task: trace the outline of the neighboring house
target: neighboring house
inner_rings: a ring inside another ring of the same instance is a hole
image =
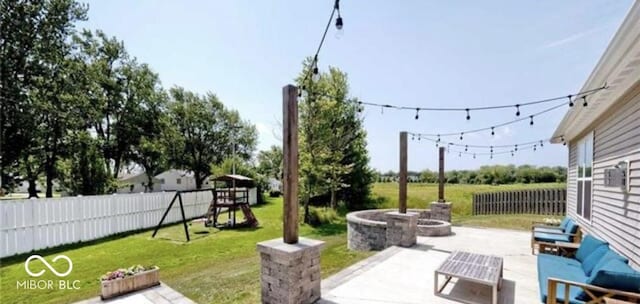
[[[152,192],[156,192],[161,191],[161,187],[160,180],[156,178],[153,178],[153,190],[150,190],[148,186],[148,176],[143,172],[138,173],[134,173],[124,174],[118,179],[118,186],[117,193],[131,193]]]
[[[553,135],[552,143],[566,142],[568,147],[567,214],[577,220],[584,232],[595,235],[609,242],[614,249],[630,259],[633,266],[640,267],[640,2],[635,2],[629,13],[580,91],[584,91],[600,87],[606,83],[610,87],[587,98],[588,106],[584,107],[582,99],[576,100],[574,106],[569,109]],[[628,184],[624,185],[614,185],[623,182]]]
[[[196,182],[193,173],[184,170],[170,169],[155,176],[155,178],[159,179],[161,185],[160,189],[164,191],[185,190],[191,190],[196,189]],[[202,188],[209,188],[209,182],[207,178],[203,183]]]

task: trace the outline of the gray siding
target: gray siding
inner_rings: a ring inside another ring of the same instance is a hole
[[[567,214],[578,221],[581,227],[586,233],[594,235],[609,242],[616,251],[629,258],[633,266],[640,269],[640,94],[637,94],[621,105],[612,113],[595,125],[594,133],[593,196],[591,223],[576,214],[576,187],[577,170],[576,166],[577,154],[576,141],[572,141],[569,146],[569,160],[567,194]],[[629,193],[625,193],[621,188],[604,187],[604,169],[612,167],[622,160],[630,160],[630,181],[631,187]]]

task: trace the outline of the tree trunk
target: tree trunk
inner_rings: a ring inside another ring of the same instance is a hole
[[[147,186],[148,192],[153,192],[153,187],[154,185],[153,180],[153,176],[149,174],[147,174],[147,180],[148,178]],[[150,171],[145,171],[148,172]]]
[[[303,219],[304,223],[309,224],[310,224],[309,204],[309,197],[307,194],[304,199],[304,217]]]
[[[47,172],[46,175],[46,197],[48,198],[52,197],[53,179],[53,174],[49,172]],[[51,170],[46,170],[49,171]]]
[[[330,204],[331,208],[335,210],[337,206],[336,199],[337,201],[337,193],[335,189],[331,189],[331,197]]]
[[[194,172],[194,174],[196,185],[196,189],[201,189],[204,178],[200,176],[200,174]]]
[[[38,198],[38,196],[36,186],[37,179],[30,179],[32,178],[28,179],[29,184],[28,189],[29,198],[36,197],[34,198]]]

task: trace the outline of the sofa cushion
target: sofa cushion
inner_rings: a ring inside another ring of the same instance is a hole
[[[586,235],[582,240],[578,249],[576,253],[576,259],[582,262],[584,262],[586,258],[591,255],[598,247],[609,244],[590,235]],[[593,265],[595,267],[595,261]],[[601,253],[604,254],[604,252]]]
[[[609,249],[607,245],[600,245],[583,260],[581,264],[583,269],[585,273],[585,275],[590,276],[592,272],[596,265],[606,253]]]
[[[559,242],[570,242],[571,240],[569,235],[563,234],[555,234],[543,232],[534,232],[534,237],[537,241],[552,242],[550,243]]]
[[[591,275],[592,277],[596,271],[599,269],[603,267],[608,261],[613,259],[616,260],[622,261],[624,263],[628,263],[628,259],[618,254],[614,251],[609,248],[608,249],[605,253],[595,265],[592,270]]]
[[[571,219],[567,216],[565,216],[561,222],[559,226],[560,228],[564,230]]]
[[[538,232],[547,233],[547,232],[554,233],[564,233],[563,229],[559,227],[535,227],[534,230],[534,232]]]
[[[546,254],[539,254],[537,260],[540,296],[543,303],[546,303],[548,292],[548,278],[555,278],[585,283],[588,278],[583,271],[579,261],[572,259]],[[581,289],[574,287],[570,287],[569,294],[569,303],[583,303],[575,299],[581,294]],[[556,293],[559,301],[564,301],[564,286],[559,284]]]
[[[587,280],[587,283],[590,284],[606,288],[632,292],[636,293],[640,292],[640,272],[634,270],[629,265],[618,259],[610,259]]]
[[[578,224],[574,221],[570,219],[567,224],[565,231],[565,233],[571,234],[575,234],[576,233],[578,228]]]
[[[634,270],[629,265],[618,259],[610,259],[587,280],[587,283],[590,284],[606,288],[632,292],[636,293],[640,292],[640,272]]]

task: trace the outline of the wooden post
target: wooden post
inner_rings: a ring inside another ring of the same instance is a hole
[[[283,238],[285,243],[294,244],[298,243],[298,211],[299,207],[298,194],[298,111],[297,88],[292,85],[286,85],[283,89],[283,167],[284,171],[283,196],[284,203],[283,210]]]
[[[407,163],[407,133],[407,131],[400,132],[400,149],[399,188],[399,213],[406,213],[407,205],[407,176],[408,172]]]
[[[438,190],[438,202],[445,202],[444,191],[445,174],[444,169],[444,161],[445,147],[440,147],[439,150],[439,176],[438,181],[439,185]]]

